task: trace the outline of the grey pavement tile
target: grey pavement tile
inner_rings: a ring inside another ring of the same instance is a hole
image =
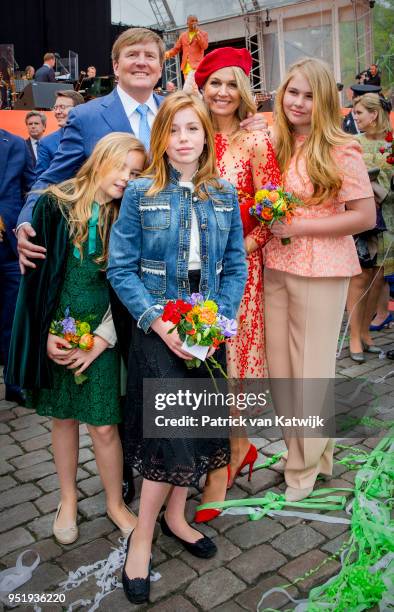
[[[13,529],[13,528],[28,522],[39,515],[37,508],[30,502],[26,502],[3,510],[0,514],[0,532],[6,532]]]
[[[38,499],[35,500],[35,504],[43,515],[55,511],[60,501],[60,491],[56,490],[52,492],[42,496]],[[82,499],[82,495],[80,492],[78,495],[78,499]]]
[[[13,466],[8,462],[4,460],[0,459],[0,476],[2,476],[11,472],[14,472],[15,470],[14,466]]]
[[[47,461],[51,461],[53,457],[48,451],[44,449],[40,449],[40,450],[29,452],[21,457],[17,457],[9,461],[19,470],[20,470],[29,466],[33,466]]]
[[[17,486],[16,488],[11,491],[5,492],[0,496],[0,511],[6,508],[14,507],[15,505],[23,503],[23,502],[36,500],[42,493],[38,487],[31,483],[26,484]]]
[[[295,559],[278,570],[278,572],[288,580],[292,582],[308,573],[307,577],[297,583],[297,587],[304,596],[313,588],[325,582],[339,571],[341,566],[337,561],[329,559],[329,556],[318,550],[312,550],[307,553]],[[310,570],[316,570],[322,563],[322,565],[315,573]]]
[[[100,476],[96,475],[98,476],[93,476],[80,481],[77,487],[83,492],[85,496],[91,496],[95,495],[103,490],[102,482]]]
[[[37,481],[36,483],[43,491],[48,492],[59,489],[59,480],[56,472],[52,474]],[[77,482],[90,476],[90,474],[81,468],[78,468],[77,473]]]
[[[22,455],[22,460],[23,458],[23,449],[22,449],[16,444],[12,444],[10,445],[4,446],[0,446],[0,458],[4,460],[8,461],[13,465],[15,465],[13,461],[11,460],[15,458]]]
[[[71,550],[67,550],[64,554],[57,558],[57,563],[63,568],[65,572],[73,571],[77,570],[80,566],[88,565],[107,558],[113,548],[113,547],[105,538],[99,538],[92,542],[80,546]]]
[[[0,558],[6,555],[10,552],[29,545],[34,542],[34,539],[30,533],[26,529],[21,527],[16,528],[8,531],[0,535]]]
[[[309,526],[300,524],[302,525],[297,525],[287,530],[272,541],[272,545],[274,548],[288,557],[293,558],[297,557],[301,554],[312,549],[316,548],[325,541],[324,537]]]
[[[168,596],[177,590],[184,587],[198,576],[194,570],[179,559],[171,559],[156,567],[154,569],[161,574],[161,578],[159,581],[151,583],[150,602],[155,603],[160,599]]]
[[[1,493],[10,489],[14,487],[18,484],[16,480],[9,475],[4,476],[0,477],[0,493]]]
[[[20,442],[43,435],[48,433],[47,429],[46,429],[41,425],[36,425],[36,426],[23,429],[16,431],[11,432],[10,434],[16,441]]]
[[[6,446],[10,445],[14,443],[14,439],[10,436],[6,434],[4,435],[0,435],[0,449]]]
[[[275,550],[270,545],[265,544],[255,547],[243,553],[229,563],[227,567],[244,581],[249,584],[255,583],[258,578],[267,573],[271,573],[286,563],[287,559]]]
[[[274,575],[259,581],[256,586],[250,587],[234,600],[241,605],[245,610],[256,612],[257,606],[263,595],[273,588],[282,587],[288,583],[284,578],[278,575]],[[288,598],[282,593],[273,593],[264,599],[263,607],[275,610],[282,608],[285,603],[290,603]],[[285,588],[293,598],[297,598],[297,589],[293,586]]]
[[[37,425],[47,422],[47,417],[40,416],[36,413],[32,413],[34,414],[29,414],[25,416],[20,417],[8,423],[11,427],[17,430],[28,428],[32,428]]]
[[[53,538],[42,540],[30,544],[28,548],[36,552],[40,555],[40,563],[54,559],[64,553],[60,545],[56,544]],[[17,558],[26,548],[25,544],[24,547],[13,552],[2,558],[2,562],[6,564],[8,568],[14,566]],[[27,552],[23,559],[24,565],[29,565],[33,563],[37,556]]]
[[[89,519],[93,519],[99,516],[103,516],[106,512],[106,503],[104,491],[101,491],[99,494],[83,499],[78,505],[79,512],[85,517]]]
[[[226,532],[226,537],[230,539],[235,545],[243,549],[248,549],[258,545],[269,541],[276,536],[284,531],[283,527],[272,519],[265,517],[257,521],[249,521],[239,526],[233,528]]]
[[[55,465],[53,461],[46,461],[38,464],[23,468],[14,472],[14,477],[23,482],[30,482],[44,477],[53,474],[56,470]]]
[[[197,612],[198,609],[181,595],[175,595],[164,601],[161,600],[158,604],[153,606],[149,608],[150,612]]]
[[[20,442],[21,445],[26,452],[29,452],[45,448],[51,445],[52,438],[51,433],[45,433],[47,434],[40,435]]]
[[[27,594],[32,593],[42,593],[53,592],[53,587],[63,580],[67,577],[60,567],[54,563],[45,562],[45,563],[39,565],[33,573],[31,580],[13,593],[23,593]]]
[[[209,610],[233,598],[245,589],[246,585],[230,571],[223,567],[207,573],[193,581],[186,591],[186,596],[190,597],[202,610]]]

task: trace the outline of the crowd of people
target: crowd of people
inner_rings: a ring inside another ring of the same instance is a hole
[[[115,42],[111,54],[118,86],[109,95],[84,103],[66,91],[59,92],[54,109],[60,130],[41,139],[46,125],[40,112],[27,115],[31,153],[22,140],[0,129],[0,144],[19,161],[10,178],[18,188],[2,199],[3,240],[0,244],[1,268],[9,270],[9,290],[14,296],[8,300],[5,375],[8,398],[26,392],[26,403],[41,415],[51,417],[53,450],[60,486],[60,500],[53,527],[54,538],[65,545],[78,539],[77,511],[78,423],[87,423],[106,497],[108,516],[128,539],[122,582],[128,601],[141,604],[149,599],[152,540],[155,525],[164,504],[160,522],[163,533],[178,540],[195,557],[209,558],[217,553],[216,543],[189,524],[184,516],[188,488],[206,477],[201,503],[221,502],[244,466],[252,472],[258,450],[244,435],[215,438],[143,438],[143,379],[192,379],[206,377],[205,368],[188,369],[190,357],[172,323],[161,318],[167,300],[188,299],[193,292],[217,302],[223,316],[238,320],[238,334],[217,348],[211,346],[207,356],[213,355],[229,378],[335,379],[336,348],[347,298],[352,314],[350,347],[353,357],[374,349],[368,330],[385,275],[392,267],[392,202],[390,194],[391,168],[378,146],[390,128],[387,108],[376,93],[355,99],[354,113],[363,137],[357,138],[343,132],[337,88],[331,69],[319,59],[303,59],[291,66],[275,97],[275,123],[269,133],[256,108],[249,81],[252,59],[247,49],[219,48],[201,57],[193,75],[198,95],[177,91],[163,97],[153,93],[167,53],[159,35],[140,27],[123,32]],[[333,468],[333,441],[330,437],[302,438],[283,432],[287,450],[277,468],[284,473],[288,503],[308,498],[319,474],[330,476]],[[268,184],[280,185],[303,201],[293,219],[266,227],[248,213],[257,191]],[[83,322],[93,316],[94,344],[89,352],[72,346],[70,337],[54,336],[51,321],[68,319],[68,308]],[[136,468],[143,478],[137,518],[122,500],[122,478]],[[300,392],[287,399],[282,393],[275,400],[276,413],[301,413],[307,400]],[[197,510],[194,522],[206,522],[221,514],[218,508]],[[367,167],[379,165],[378,184],[372,187]],[[121,389],[121,356],[127,367],[127,384]],[[373,296],[364,297],[372,278],[376,279]],[[79,386],[73,380],[85,372],[89,378]],[[22,275],[15,308],[19,279],[17,252]],[[22,209],[22,191],[30,191]],[[321,415],[320,399],[312,410]],[[39,155],[44,146],[48,154],[44,161]],[[185,45],[200,34],[186,37]],[[190,20],[189,33],[197,26]],[[36,157],[35,181],[32,167]]]

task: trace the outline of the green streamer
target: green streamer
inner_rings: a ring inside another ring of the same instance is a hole
[[[341,491],[354,492],[354,497],[352,505],[351,533],[349,538],[335,554],[327,558],[319,565],[293,581],[277,588],[281,590],[297,584],[319,571],[323,565],[343,553],[342,567],[339,573],[324,584],[310,590],[306,605],[301,608],[307,612],[361,612],[380,604],[380,610],[394,609],[394,523],[390,514],[393,507],[394,495],[394,445],[392,428],[388,437],[382,438],[375,449],[369,452],[349,446],[337,444],[338,448],[352,450],[351,454],[335,462],[358,470],[355,480],[354,488],[327,488],[313,491],[309,497],[299,502],[287,502],[284,496],[270,491],[263,497],[202,504],[196,509],[212,508],[250,507],[250,520],[259,520],[271,511],[280,510],[284,507],[318,509],[327,511],[343,510],[348,502],[345,496],[333,495]],[[261,464],[257,468],[269,467],[277,462],[284,453],[278,453]],[[259,604],[258,608],[259,612],[275,612],[270,608],[261,609]]]

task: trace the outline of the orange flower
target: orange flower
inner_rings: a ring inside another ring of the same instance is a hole
[[[202,308],[199,317],[200,322],[203,323],[210,325],[214,324],[216,321],[216,313],[211,310],[207,308]]]
[[[79,347],[83,350],[88,351],[92,349],[94,344],[94,337],[92,334],[86,333],[87,334],[83,334],[79,340]]]
[[[275,203],[279,198],[280,197],[278,193],[274,191],[272,192],[270,192],[267,197],[271,202]]]
[[[78,344],[79,340],[79,337],[76,335],[69,332],[64,335],[65,340],[68,342]]]
[[[194,328],[188,331],[186,331],[186,334],[191,336],[196,334],[196,330]]]
[[[193,321],[192,313],[190,312],[185,315],[185,320],[190,323],[194,322]]]
[[[272,211],[268,208],[264,208],[261,213],[262,218],[268,221],[272,220],[273,216],[273,215]]]

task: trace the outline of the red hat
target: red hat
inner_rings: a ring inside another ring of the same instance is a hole
[[[206,55],[199,64],[194,75],[195,81],[200,89],[212,73],[225,67],[240,67],[248,77],[252,66],[252,57],[249,51],[245,48],[239,49],[231,47],[223,47],[214,50]]]

